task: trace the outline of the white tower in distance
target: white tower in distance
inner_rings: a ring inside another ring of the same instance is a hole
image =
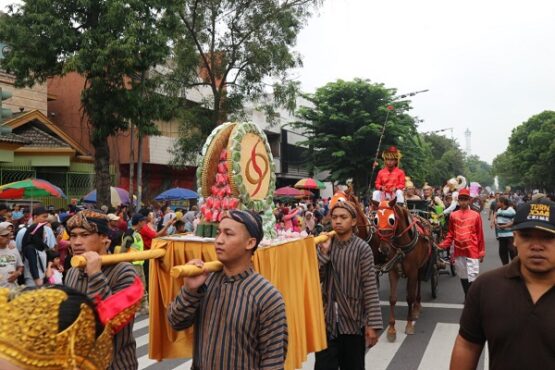
[[[467,128],[465,132],[465,140],[466,146],[465,150],[467,155],[471,155],[471,131]]]

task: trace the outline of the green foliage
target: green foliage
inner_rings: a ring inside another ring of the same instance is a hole
[[[398,101],[391,103],[397,90],[386,87],[382,84],[372,83],[368,80],[356,79],[352,81],[337,80],[317,89],[313,95],[307,95],[306,99],[312,103],[311,107],[300,107],[296,115],[302,120],[294,124],[310,138],[303,144],[314,149],[308,161],[318,169],[330,171],[329,180],[345,183],[346,179],[353,178],[358,192],[364,192],[368,187],[377,148],[383,125],[387,117],[387,124],[381,150],[395,144],[403,153],[401,167],[417,182],[422,182],[427,174],[422,163],[429,155],[419,139],[414,120],[407,112],[410,108],[408,101]],[[394,105],[394,110],[388,111],[388,104]]]
[[[442,186],[449,179],[461,175],[465,175],[464,154],[461,150],[457,142],[444,136],[435,134],[424,134],[423,139],[424,144],[428,149],[429,157],[421,164],[427,168],[427,175],[426,182],[434,186]]]
[[[464,174],[467,179],[469,183],[472,182],[477,182],[481,184],[484,189],[487,186],[493,186],[494,182],[494,178],[492,170],[492,166],[475,155],[470,155],[472,156],[467,156],[464,160],[464,165],[465,169]]]
[[[203,93],[209,91],[207,99],[201,103],[204,107],[212,110],[211,125],[206,127],[206,110],[196,110],[186,113],[181,138],[175,151],[177,164],[187,162],[198,153],[198,143],[202,143],[211,130],[219,123],[230,117],[242,117],[244,100],[265,101],[268,90],[272,91],[273,100],[260,105],[270,119],[277,120],[276,106],[284,106],[293,111],[299,84],[288,78],[288,70],[301,66],[301,57],[291,49],[295,46],[297,35],[319,0],[263,0],[255,1],[233,0],[177,0],[167,12],[175,16],[170,22],[176,29],[173,53],[175,65],[167,86],[178,92],[184,89],[204,88]],[[195,117],[195,113],[200,113],[200,117]],[[201,71],[199,79],[199,64]]]
[[[135,76],[143,76],[156,65],[164,63],[169,53],[169,34],[173,26],[164,9],[167,5],[164,0],[93,0],[77,1],[55,0],[27,0],[22,6],[11,6],[8,15],[0,18],[0,38],[10,46],[11,50],[2,62],[2,68],[15,75],[15,86],[31,86],[37,82],[42,83],[50,77],[75,71],[85,77],[86,84],[81,96],[82,106],[93,127],[92,142],[97,149],[95,153],[95,167],[98,171],[95,180],[100,203],[109,204],[108,137],[127,127],[129,121],[136,123],[142,133],[154,133],[152,121],[160,116],[160,101],[154,92],[158,86],[155,80],[147,81],[142,77],[137,84]]]
[[[500,178],[500,184],[530,189],[537,188],[551,190],[555,189],[555,146],[555,111],[545,111],[537,115],[533,116],[512,131],[507,150],[495,158],[493,164],[494,171]]]

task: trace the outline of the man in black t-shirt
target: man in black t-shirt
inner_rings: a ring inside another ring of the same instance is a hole
[[[468,293],[460,323],[460,331],[453,349],[450,370],[476,369],[484,344],[488,342],[490,370],[553,369],[555,362],[555,318],[553,314],[555,305],[555,203],[544,199],[527,203],[518,208],[513,222],[514,244],[518,251],[518,256],[510,264],[482,275],[473,283]]]

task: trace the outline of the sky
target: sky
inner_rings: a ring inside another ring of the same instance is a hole
[[[295,50],[303,56],[304,68],[293,71],[292,75],[301,82],[304,91],[312,92],[317,88],[337,79],[365,78],[397,89],[400,94],[427,89],[430,91],[412,97],[413,115],[424,121],[418,125],[421,132],[453,128],[453,136],[464,151],[466,144],[464,131],[471,130],[471,153],[488,162],[506,149],[511,130],[532,116],[546,110],[555,110],[555,1],[549,0],[469,0],[465,1],[425,0],[323,0],[323,4],[300,33]],[[18,0],[0,0],[0,9],[8,4]],[[440,133],[450,137],[451,130]]]
[[[303,57],[304,67],[293,72],[305,91],[312,92],[317,88],[337,79],[349,80],[358,77],[381,83],[397,89],[399,94],[428,89],[430,91],[412,97],[412,114],[423,120],[419,125],[419,132],[453,128],[453,136],[464,150],[466,146],[464,131],[471,130],[471,153],[488,162],[506,149],[511,130],[534,115],[546,110],[555,110],[555,1],[470,0],[457,2],[441,0],[392,0],[384,1],[362,0],[324,0],[324,4],[310,20],[299,36],[296,49]],[[451,137],[451,130],[439,133]]]

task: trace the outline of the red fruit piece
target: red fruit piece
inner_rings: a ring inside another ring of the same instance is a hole
[[[222,206],[221,203],[221,199],[217,198],[215,198],[213,203],[213,207],[210,207],[215,210],[220,210]]]
[[[206,209],[204,215],[203,213],[205,220],[210,221],[211,221],[212,217],[212,210],[207,208]]]
[[[227,183],[227,179],[226,176],[220,173],[217,173],[216,176],[216,184],[220,186],[222,186],[226,184]]]
[[[230,198],[230,200],[229,209],[233,209],[237,208],[237,207],[239,204],[239,199],[235,198]]]
[[[214,222],[218,222],[218,219],[220,212],[221,211],[217,210],[214,209],[212,213],[212,216],[211,221]]]
[[[218,164],[217,171],[220,174],[226,174],[227,170],[227,166],[226,162],[221,162]]]
[[[213,206],[214,200],[215,199],[211,196],[206,199],[206,204],[202,206],[205,207],[212,208]]]
[[[219,192],[219,188],[217,186],[213,185],[212,187],[211,185],[211,195],[213,196],[217,196]]]
[[[227,159],[227,150],[225,149],[224,148],[221,152],[220,157],[220,161],[226,161]]]

